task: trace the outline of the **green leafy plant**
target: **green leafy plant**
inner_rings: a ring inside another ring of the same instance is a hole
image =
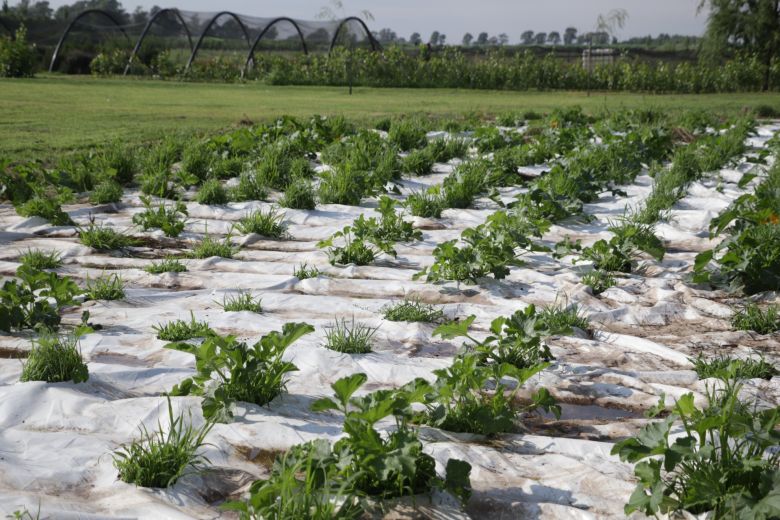
[[[19,215],[30,217],[37,216],[43,218],[53,225],[58,226],[72,225],[73,221],[68,214],[62,210],[60,203],[57,199],[38,195],[36,195],[20,205],[16,206],[16,210]]]
[[[608,241],[600,239],[591,246],[582,248],[581,260],[591,261],[595,270],[629,273],[635,268],[635,261],[643,251],[659,261],[664,257],[665,250],[661,242],[653,233],[653,225],[642,224],[626,220],[619,225],[614,225],[609,228],[615,235]],[[575,244],[572,249],[579,249],[579,244]]]
[[[23,366],[20,381],[24,382],[31,381],[43,381],[51,383],[71,381],[75,383],[87,382],[89,375],[87,366],[82,357],[78,342],[81,335],[86,332],[82,329],[73,334],[59,336],[48,333],[42,334],[37,340],[33,340],[33,345]]]
[[[354,225],[357,230],[360,224],[366,227],[365,231],[356,231],[356,234],[370,236],[376,241],[383,242],[408,242],[422,239],[422,234],[420,230],[414,229],[412,223],[405,221],[402,215],[395,211],[396,201],[384,195],[380,197],[376,211],[380,213],[381,216],[378,223],[374,217],[364,220],[356,221]]]
[[[89,299],[94,300],[120,300],[124,298],[125,294],[124,290],[125,284],[121,277],[117,273],[108,274],[104,273],[99,277],[94,279],[86,278],[86,294]]]
[[[0,330],[9,332],[13,330],[20,330],[31,328],[46,330],[57,330],[61,320],[59,312],[62,307],[75,304],[74,298],[82,292],[76,283],[68,277],[59,277],[56,273],[40,271],[27,266],[23,265],[18,268],[16,273],[18,278],[6,280],[0,288]],[[49,299],[54,300],[53,304]]]
[[[45,251],[37,249],[29,249],[20,255],[19,260],[21,264],[30,270],[35,271],[46,269],[55,269],[61,267],[63,263],[62,258],[60,253],[56,251]]]
[[[362,214],[354,222],[352,226],[346,226],[341,230],[336,232],[329,238],[318,242],[317,247],[322,248],[328,248],[327,252],[329,260],[332,265],[345,265],[349,264],[362,265],[368,265],[382,252],[395,257],[396,253],[390,242],[378,238],[374,232],[376,225],[366,220]],[[343,239],[343,245],[336,245],[337,239]]]
[[[221,304],[224,311],[229,312],[250,311],[248,312],[261,313],[262,311],[261,298],[256,298],[247,292],[239,292],[237,295],[225,296]]]
[[[268,188],[258,176],[250,172],[244,171],[239,176],[238,184],[232,187],[228,191],[229,200],[236,201],[263,200],[267,200],[268,196]]]
[[[693,394],[685,394],[677,400],[670,415],[664,419],[647,425],[636,436],[616,443],[611,452],[623,460],[636,464],[635,473],[638,483],[625,508],[626,515],[638,511],[647,515],[654,515],[684,511],[697,515],[710,512],[712,518],[770,518],[780,514],[780,508],[774,499],[778,478],[778,459],[780,455],[774,448],[780,443],[780,407],[760,411],[738,397],[741,383],[729,378],[723,387],[708,389],[706,407],[700,410],[695,406]],[[672,427],[678,420],[683,424],[683,434],[670,437]]]
[[[170,396],[167,398],[169,423],[166,429],[158,419],[158,427],[156,431],[149,432],[144,424],[140,426],[140,437],[128,444],[121,446],[113,455],[114,465],[119,472],[119,477],[122,481],[144,487],[157,488],[166,488],[171,486],[188,473],[202,471],[210,461],[199,451],[206,445],[205,440],[215,423],[208,421],[199,428],[193,426],[190,413],[186,422],[183,414],[174,417]]]
[[[691,360],[700,379],[711,378],[717,378],[722,380],[726,380],[730,377],[741,379],[748,379],[759,378],[768,380],[780,373],[774,365],[767,362],[762,358],[757,359],[753,358],[748,358],[742,359],[725,356],[721,356],[716,358],[707,359],[700,355],[696,358]]]
[[[196,320],[192,311],[190,321],[181,320],[177,320],[163,324],[159,324],[152,327],[157,332],[156,337],[161,340],[178,342],[188,340],[194,338],[201,338],[209,336],[212,332],[207,322],[200,322]]]
[[[396,322],[398,321],[413,322],[435,323],[443,320],[445,316],[443,312],[439,307],[429,304],[422,303],[419,299],[403,299],[405,300],[383,307],[381,310],[385,319]]]
[[[323,450],[317,454],[323,467],[337,468],[339,479],[348,482],[348,488],[365,495],[387,498],[428,492],[435,488],[449,490],[464,501],[470,496],[469,465],[462,461],[451,459],[446,463],[446,475],[444,479],[437,477],[433,458],[424,453],[416,431],[409,425],[413,415],[411,404],[423,402],[431,387],[425,380],[417,379],[396,390],[380,390],[361,397],[355,397],[354,393],[368,380],[365,374],[356,374],[336,381],[332,386],[336,399],[324,398],[312,403],[312,411],[339,410],[344,416],[344,436],[334,444],[330,451]],[[396,428],[382,436],[375,428],[376,423],[389,416],[395,417]],[[307,449],[315,449],[318,445],[309,445]]]
[[[154,262],[145,268],[145,271],[151,274],[160,274],[169,272],[178,273],[187,271],[187,267],[177,259],[173,258],[165,258],[159,262]]]
[[[387,138],[389,143],[398,146],[402,151],[406,151],[425,146],[427,142],[426,131],[419,120],[415,119],[406,118],[393,120],[389,129]]]
[[[349,323],[344,319],[336,320],[325,330],[325,342],[324,346],[329,349],[344,353],[353,354],[364,354],[372,351],[372,339],[378,329],[356,321],[353,316],[351,323]]]
[[[285,226],[283,222],[285,215],[284,213],[279,213],[277,209],[273,207],[266,211],[258,210],[250,212],[240,219],[235,227],[243,234],[255,233],[266,237],[275,238],[282,238],[285,234]]]
[[[754,331],[760,334],[769,334],[780,331],[780,305],[770,305],[763,309],[755,303],[749,303],[743,308],[738,310],[732,315],[731,322],[733,327],[738,330],[747,330]]]
[[[407,172],[416,175],[426,175],[431,173],[435,162],[434,157],[427,147],[422,149],[412,150],[403,160],[403,169]]]
[[[173,237],[177,237],[184,230],[187,214],[186,206],[183,202],[178,201],[168,206],[164,204],[159,204],[156,208],[152,206],[152,199],[148,196],[141,196],[140,198],[146,210],[133,216],[133,223],[142,227],[143,231],[156,228],[162,230],[166,236]]]
[[[286,323],[281,332],[275,331],[265,335],[251,347],[232,336],[220,336],[212,334],[199,346],[183,343],[173,343],[165,347],[189,353],[195,355],[197,371],[196,375],[181,382],[172,389],[171,395],[199,395],[204,397],[202,404],[204,417],[220,422],[228,422],[233,416],[233,406],[236,400],[261,405],[267,404],[283,392],[286,386],[286,374],[297,369],[294,364],[281,358],[289,346],[302,336],[313,331],[313,327],[304,323]]]

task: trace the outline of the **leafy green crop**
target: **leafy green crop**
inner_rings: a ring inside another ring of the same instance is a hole
[[[286,375],[297,369],[294,364],[281,359],[287,348],[298,339],[315,329],[306,323],[286,323],[281,333],[276,330],[265,335],[251,347],[232,336],[221,336],[211,333],[200,346],[184,343],[171,343],[165,347],[195,355],[197,374],[184,380],[172,389],[171,395],[199,395],[204,397],[202,404],[204,417],[220,422],[229,422],[233,416],[233,405],[237,400],[264,406],[282,393],[286,385]]]
[[[59,326],[61,319],[58,311],[63,307],[75,304],[74,297],[81,294],[81,290],[73,280],[67,277],[59,277],[56,273],[39,271],[23,265],[16,270],[18,279],[6,280],[0,288],[0,330],[9,332],[15,330],[21,330],[29,328],[56,330]],[[53,304],[48,298],[54,299]]]

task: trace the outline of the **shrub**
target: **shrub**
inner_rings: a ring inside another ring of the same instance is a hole
[[[398,321],[434,323],[443,320],[445,316],[442,310],[438,307],[430,304],[426,304],[414,299],[404,299],[403,301],[383,307],[382,312],[385,319],[396,322]]]
[[[221,305],[224,311],[229,312],[250,311],[248,312],[261,313],[262,311],[261,298],[254,298],[249,292],[239,292],[239,294],[234,296],[225,296]]]
[[[739,310],[734,313],[731,319],[732,325],[736,330],[749,330],[754,331],[760,334],[770,334],[774,332],[780,331],[780,306],[776,305],[771,305],[762,310],[756,303],[749,303],[744,308]]]
[[[115,181],[111,180],[107,180],[98,184],[94,189],[90,195],[90,202],[94,204],[100,204],[111,203],[120,201],[123,194],[123,190],[121,185]]]
[[[232,336],[224,337],[212,334],[199,346],[182,343],[171,344],[165,347],[193,354],[196,358],[197,375],[181,382],[172,389],[171,395],[204,395],[202,406],[204,417],[220,422],[228,422],[233,416],[232,408],[236,400],[265,406],[285,390],[287,373],[298,369],[295,365],[281,358],[287,348],[298,339],[314,330],[310,325],[303,323],[288,323],[283,326],[282,332],[274,331],[264,336],[251,347]]]
[[[160,274],[168,272],[172,272],[176,273],[181,272],[187,272],[187,267],[178,260],[174,258],[166,258],[159,262],[154,262],[145,268],[145,271],[151,274]]]
[[[266,211],[258,210],[250,212],[240,219],[236,226],[239,231],[244,234],[254,233],[262,236],[279,239],[285,235],[285,226],[283,222],[285,214],[277,212],[277,209],[272,207]]]
[[[61,267],[63,263],[60,252],[54,251],[47,251],[28,249],[27,251],[19,256],[20,263],[27,268],[34,271],[39,271],[45,269],[55,269]]]
[[[355,321],[353,316],[351,324],[348,324],[343,318],[332,323],[325,333],[325,347],[329,349],[344,353],[353,354],[362,354],[372,352],[372,339],[378,329]]]
[[[77,383],[86,382],[89,376],[87,366],[84,362],[78,344],[79,334],[60,336],[45,333],[35,340],[26,361],[23,366],[20,381],[24,382],[31,381],[43,381],[51,383],[70,381]]]
[[[280,206],[293,209],[310,210],[314,210],[316,206],[315,194],[310,181],[303,178],[296,178],[287,187],[283,195],[279,201]]]
[[[198,322],[194,317],[194,313],[191,312],[191,321],[177,320],[163,324],[159,324],[152,327],[156,332],[156,337],[161,340],[178,342],[179,341],[185,341],[194,338],[202,338],[211,334],[211,330],[207,322]]]
[[[35,65],[37,60],[34,46],[30,46],[27,42],[27,29],[22,25],[16,31],[14,38],[6,37],[0,37],[0,77],[31,77],[34,75]]]
[[[82,244],[97,250],[112,250],[125,248],[136,244],[138,242],[132,237],[109,227],[91,222],[87,228],[81,227],[78,229],[79,239]]]
[[[86,284],[86,293],[88,298],[92,300],[119,300],[125,298],[124,285],[124,281],[116,274],[104,274],[93,280],[87,277]]]
[[[140,199],[144,205],[145,209],[144,211],[133,216],[133,223],[141,226],[144,231],[155,228],[161,229],[166,236],[171,237],[177,237],[183,230],[185,226],[187,213],[186,205],[182,202],[178,201],[169,206],[161,204],[155,208],[152,205],[151,197],[141,195]]]
[[[668,418],[644,426],[638,435],[616,443],[612,450],[612,455],[619,455],[621,460],[636,463],[635,472],[638,482],[625,508],[626,515],[638,511],[649,516],[686,511],[694,515],[711,512],[712,518],[770,518],[778,510],[772,503],[772,482],[777,482],[779,453],[775,448],[780,442],[780,410],[776,408],[758,411],[753,404],[739,400],[740,383],[730,380],[721,389],[708,389],[706,407],[700,410],[695,406],[693,394],[689,393],[678,398]],[[680,435],[670,435],[673,425],[679,421],[684,425]]]
[[[700,379],[711,378],[717,378],[726,381],[731,378],[740,380],[758,378],[769,380],[774,376],[780,373],[773,364],[767,362],[762,358],[757,359],[751,358],[742,359],[725,356],[709,359],[705,359],[701,354],[695,359],[690,360],[694,363],[694,369]]]
[[[144,487],[161,488],[170,487],[189,471],[200,471],[210,461],[198,451],[205,445],[205,439],[213,426],[214,422],[207,422],[198,429],[191,424],[191,413],[188,417],[189,421],[185,424],[184,415],[174,416],[170,399],[167,397],[168,407],[169,425],[166,430],[158,420],[158,430],[150,433],[142,423],[140,428],[141,432],[140,438],[135,440],[128,445],[121,446],[113,455],[114,465],[119,472],[120,481]]]

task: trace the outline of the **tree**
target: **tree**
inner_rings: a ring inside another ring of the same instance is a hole
[[[462,44],[465,46],[469,46],[472,42],[474,38],[472,34],[468,32],[466,33],[465,33],[462,40]]]
[[[382,28],[375,36],[380,43],[392,43],[397,40],[397,34],[389,28]]]
[[[569,27],[565,29],[563,40],[565,45],[572,45],[577,39],[577,29],[573,27]]]
[[[757,56],[763,65],[764,75],[762,89],[768,90],[773,57],[780,52],[780,0],[700,0],[699,11],[708,6],[710,11],[704,42],[705,57],[712,58],[722,55],[724,50],[732,46]]]
[[[524,45],[530,45],[533,43],[534,35],[534,31],[528,30],[524,32],[523,32],[521,36],[521,40]]]
[[[509,37],[506,33],[502,33],[498,35],[498,44],[504,46],[502,45],[507,45],[509,41]]]
[[[410,36],[409,40],[410,44],[417,45],[421,45],[422,41],[420,33],[416,32],[415,32],[410,35]]]
[[[434,46],[438,44],[439,39],[440,35],[439,31],[433,31],[429,39],[429,44]]]
[[[488,40],[489,36],[487,32],[480,32],[478,36],[476,41],[477,45],[484,45],[488,43]]]
[[[446,41],[446,34],[442,33],[439,36],[438,41],[438,45],[442,46],[445,45]]]
[[[553,31],[548,34],[547,38],[547,42],[553,45],[557,45],[561,43],[561,38],[560,33],[556,31]]]
[[[535,43],[539,45],[544,45],[547,39],[547,35],[545,32],[536,33],[534,37]]]

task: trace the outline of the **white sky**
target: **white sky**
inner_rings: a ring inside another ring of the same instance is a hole
[[[419,32],[426,40],[434,29],[447,35],[447,42],[459,43],[465,31],[474,34],[485,31],[492,35],[507,33],[512,43],[518,41],[521,33],[527,30],[550,32],[556,30],[562,33],[567,26],[576,26],[581,33],[595,29],[597,15],[608,13],[611,9],[620,8],[627,10],[629,17],[623,29],[617,33],[619,38],[661,33],[699,35],[703,33],[706,20],[706,13],[697,14],[698,0],[361,0],[343,0],[345,15],[359,14],[363,10],[369,10],[375,18],[368,26],[374,31],[388,26],[406,39],[413,32]],[[131,12],[138,4],[147,9],[153,5],[200,11],[231,10],[242,14],[265,17],[285,16],[312,21],[328,0],[287,0],[283,2],[248,0],[220,0],[219,4],[210,0],[180,0],[167,3],[162,0],[123,0],[123,5]],[[59,0],[49,0],[53,8],[70,2]]]

